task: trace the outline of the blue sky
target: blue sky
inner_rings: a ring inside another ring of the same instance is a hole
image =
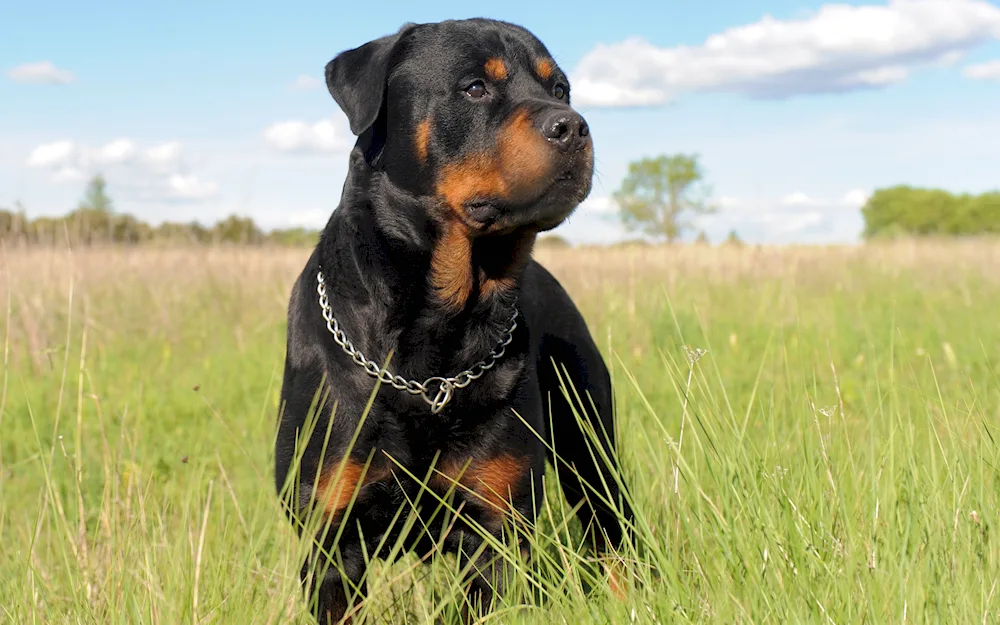
[[[0,208],[20,201],[30,215],[61,214],[77,205],[88,176],[103,171],[118,208],[151,221],[196,219],[208,223],[231,213],[248,215],[267,227],[322,224],[338,202],[351,137],[342,115],[320,81],[325,63],[340,51],[396,30],[402,24],[482,15],[521,23],[539,36],[571,77],[574,103],[594,129],[598,173],[592,196],[558,232],[576,242],[605,242],[624,237],[608,198],[624,176],[629,160],[662,153],[697,152],[701,157],[719,212],[698,222],[715,241],[734,228],[746,240],[766,243],[855,241],[862,225],[859,207],[873,189],[903,183],[972,193],[1000,189],[1000,4],[983,0],[889,0],[830,3],[783,0],[628,0],[612,3],[548,3],[511,0],[471,12],[468,2],[377,2],[268,3],[234,2],[141,4],[133,2],[70,3],[38,0],[0,8],[0,19],[15,36],[0,39]]]

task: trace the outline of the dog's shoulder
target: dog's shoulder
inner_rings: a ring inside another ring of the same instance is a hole
[[[544,266],[532,259],[526,267],[523,276],[519,298],[521,308],[535,336],[539,339],[546,335],[559,335],[571,340],[586,333],[586,325],[576,304],[558,279]]]
[[[555,308],[568,305],[574,306],[573,302],[558,279],[546,268],[533,257],[525,267],[521,285],[521,299],[534,307]]]

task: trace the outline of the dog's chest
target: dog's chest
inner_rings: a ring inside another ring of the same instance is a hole
[[[490,516],[505,508],[510,496],[522,491],[531,466],[531,455],[523,449],[514,449],[505,443],[512,427],[509,411],[492,421],[475,425],[473,419],[465,419],[466,427],[455,419],[419,417],[413,418],[408,427],[400,427],[396,437],[379,439],[376,463],[382,465],[381,469],[373,472],[373,484],[365,505],[371,510],[381,510],[386,514],[396,506],[409,502],[433,502],[453,494],[470,502]]]
[[[418,397],[402,396],[398,393],[381,393],[359,444],[374,450],[389,461],[414,473],[427,471],[435,461],[452,460],[458,461],[467,457],[488,455],[513,425],[512,396],[515,392],[517,367],[503,367],[464,388],[457,389],[445,409],[438,414],[432,412],[429,405]],[[484,382],[481,388],[474,386],[477,382]]]

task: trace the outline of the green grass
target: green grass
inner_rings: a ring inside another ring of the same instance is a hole
[[[1000,247],[979,243],[908,243],[853,249],[706,248],[542,251],[539,255],[575,297],[613,370],[619,403],[621,455],[637,514],[636,547],[623,553],[628,584],[624,600],[615,598],[601,569],[590,565],[552,479],[544,515],[532,538],[538,556],[529,565],[518,561],[511,593],[486,623],[814,622],[818,623],[995,622],[1000,611],[996,526],[1000,496],[998,436],[1000,337]],[[0,268],[4,356],[0,425],[0,619],[15,623],[308,623],[296,576],[305,550],[278,506],[272,480],[272,441],[284,346],[284,314],[288,290],[308,250],[101,250],[70,252],[7,250]],[[456,562],[448,557],[426,566],[411,556],[391,566],[375,565],[370,576],[371,598],[362,608],[379,623],[457,622],[463,600]]]

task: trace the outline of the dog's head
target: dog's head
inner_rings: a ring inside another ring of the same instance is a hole
[[[523,27],[493,20],[473,19],[420,25],[408,24],[398,32],[337,55],[326,67],[326,81],[331,94],[348,117],[353,134],[366,137],[370,161],[398,187],[413,195],[434,198],[431,218],[446,228],[457,225],[470,239],[530,229],[535,232],[551,229],[561,223],[590,192],[593,172],[593,143],[586,120],[570,106],[569,81],[540,41]]]

